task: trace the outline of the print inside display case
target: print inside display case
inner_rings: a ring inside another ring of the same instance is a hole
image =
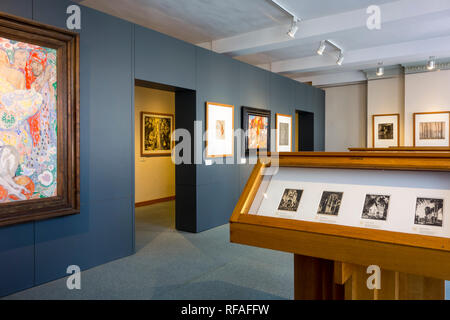
[[[331,274],[344,265],[359,266],[377,265],[383,269],[402,274],[413,274],[436,285],[431,297],[442,299],[443,279],[450,279],[450,152],[410,152],[394,153],[388,152],[316,153],[304,152],[299,153],[281,153],[272,166],[270,157],[263,159],[255,166],[230,220],[230,238],[232,242],[295,253],[297,259],[301,257],[315,259],[333,265]],[[401,297],[395,296],[400,284],[396,282],[397,289],[390,295],[385,291],[375,294],[383,294],[385,299],[411,298],[411,292],[403,292]],[[374,296],[349,295],[344,289],[341,294],[352,299],[370,298]],[[302,285],[296,283],[296,297],[302,297]],[[342,280],[341,286],[351,285]],[[332,293],[326,298],[333,298]]]

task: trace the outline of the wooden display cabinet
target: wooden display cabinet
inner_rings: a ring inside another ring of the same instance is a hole
[[[279,167],[314,168],[363,170],[381,170],[385,172],[400,171],[405,174],[416,172],[427,175],[431,172],[444,172],[446,176],[450,170],[450,153],[424,152],[419,153],[365,152],[338,153],[310,152],[300,153],[280,153],[277,160],[268,158],[260,160],[255,166],[230,219],[230,242],[293,253],[294,255],[294,299],[445,299],[444,279],[450,279],[450,238],[325,223],[257,215],[249,212],[264,178],[263,171],[278,162]],[[381,290],[369,290],[365,284],[370,274],[366,274],[366,268],[371,265],[378,265],[381,269]]]

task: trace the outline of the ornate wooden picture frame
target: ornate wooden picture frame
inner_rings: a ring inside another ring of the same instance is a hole
[[[14,16],[0,13],[0,116],[2,129],[0,135],[0,226],[39,220],[79,213],[80,204],[79,191],[79,35],[75,33]]]
[[[271,132],[271,110],[260,109],[242,106],[242,128],[246,134],[245,135],[245,153],[248,154],[252,150],[257,151],[266,151],[270,152]]]

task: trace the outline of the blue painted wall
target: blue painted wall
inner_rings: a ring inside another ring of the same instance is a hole
[[[84,270],[134,253],[134,78],[196,90],[196,119],[204,122],[206,100],[235,105],[235,127],[241,127],[241,106],[272,109],[272,126],[277,112],[295,116],[295,110],[315,112],[315,150],[324,150],[324,94],[322,90],[311,87],[186,43],[82,6],[82,24],[80,43],[81,102],[80,107],[81,133],[80,138],[81,214],[72,216],[0,228],[0,297],[65,276],[67,265],[76,264]],[[251,165],[197,165],[194,175],[186,175],[191,181],[184,181],[178,190],[194,195],[195,203],[185,195],[187,214],[195,223],[197,232],[227,223],[236,202],[251,171]],[[0,11],[6,12],[64,28],[66,23],[66,8],[71,2],[63,0],[1,0]],[[183,205],[181,199],[177,206]]]

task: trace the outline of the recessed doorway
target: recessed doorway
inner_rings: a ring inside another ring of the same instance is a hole
[[[181,189],[181,196],[177,199],[177,193],[184,184],[191,184],[189,177],[185,172],[187,167],[192,170],[191,166],[176,166],[171,157],[171,152],[175,145],[171,139],[174,129],[182,128],[192,131],[196,105],[196,91],[139,80],[135,80],[134,108],[135,168],[135,215],[136,247],[137,252],[146,244],[146,237],[141,237],[138,232],[157,227],[177,229],[184,231],[190,231],[195,229],[195,217],[191,214],[181,214],[181,210],[177,211],[177,207],[181,208],[186,207],[186,199],[196,198],[191,195],[186,197],[185,190]]]
[[[297,142],[296,151],[314,151],[314,113],[310,112],[296,110],[296,132]]]

